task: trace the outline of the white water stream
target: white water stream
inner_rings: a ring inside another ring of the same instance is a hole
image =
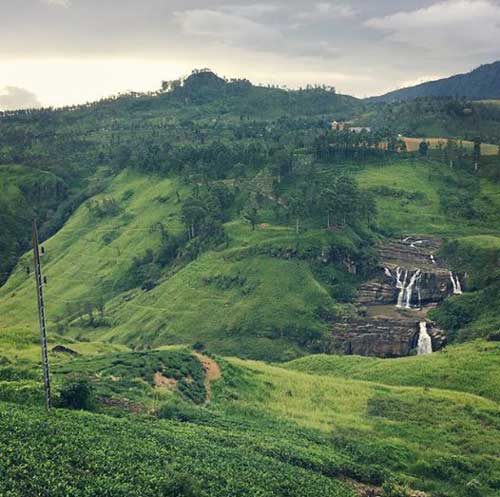
[[[419,355],[432,354],[432,340],[427,330],[427,325],[426,321],[422,321],[419,325],[420,329],[419,334],[417,348],[417,354]]]
[[[415,286],[417,285],[417,293],[420,294],[420,290],[418,287],[418,282],[421,277],[421,270],[417,269],[410,277],[409,282],[408,279],[409,274],[408,270],[404,270],[404,277],[403,274],[403,269],[397,266],[396,271],[396,287],[399,291],[397,301],[397,307],[400,308],[404,307],[410,309],[411,307],[412,298]]]
[[[453,289],[453,294],[458,295],[462,294],[463,292],[462,290],[460,281],[458,276],[454,276],[452,272],[451,271],[449,272],[451,283],[452,281]]]

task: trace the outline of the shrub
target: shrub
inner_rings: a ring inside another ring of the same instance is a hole
[[[210,413],[204,409],[185,402],[173,400],[162,405],[159,409],[157,414],[160,419],[165,419],[174,420],[182,422],[201,423],[205,423],[210,421],[211,417]]]
[[[79,378],[77,379],[71,380],[64,384],[59,393],[59,397],[56,403],[57,407],[81,410],[93,410],[95,406],[95,398],[92,384],[86,378]]]
[[[406,486],[399,484],[391,479],[383,484],[382,488],[383,492],[383,497],[409,497],[409,492]]]
[[[169,471],[167,474],[167,481],[162,486],[160,493],[161,497],[202,497],[206,495],[202,490],[200,484],[191,476],[186,474]]]

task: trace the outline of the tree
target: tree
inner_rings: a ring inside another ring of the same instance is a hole
[[[419,145],[419,154],[423,157],[427,157],[428,155],[429,145],[427,141],[423,140]]]
[[[295,230],[296,234],[299,234],[300,228],[300,221],[304,214],[305,208],[305,203],[303,198],[298,195],[294,195],[289,198],[288,201],[289,210],[291,214],[295,220]]]
[[[197,232],[197,228],[205,217],[205,209],[202,201],[198,198],[190,196],[183,202],[181,210],[181,216],[182,220],[188,229],[188,235],[190,239],[194,238]]]
[[[326,214],[327,222],[327,230],[331,227],[332,214],[335,208],[335,203],[336,199],[335,198],[336,194],[335,191],[327,188],[321,192],[321,207]]]
[[[254,206],[249,206],[245,211],[243,215],[246,221],[250,223],[252,227],[252,231],[254,231],[255,227],[258,222],[258,211],[256,207]]]
[[[59,397],[56,403],[58,407],[81,410],[93,410],[95,406],[94,390],[92,384],[85,378],[76,378],[68,381],[64,384],[59,393]]]
[[[477,171],[479,167],[479,164],[481,156],[481,138],[477,136],[474,140],[473,156],[474,166],[475,171]]]
[[[360,207],[359,198],[359,190],[353,178],[346,176],[341,176],[337,181],[335,187],[336,196],[335,197],[335,210],[339,219],[344,226],[351,220],[356,219]]]

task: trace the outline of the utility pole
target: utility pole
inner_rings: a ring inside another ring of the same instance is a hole
[[[43,292],[43,282],[40,258],[36,220],[34,217],[32,227],[33,253],[35,272],[35,277],[39,319],[41,347],[41,353],[43,372],[45,393],[46,407],[48,411],[51,407],[51,399],[50,380],[47,344],[46,329],[45,310]]]

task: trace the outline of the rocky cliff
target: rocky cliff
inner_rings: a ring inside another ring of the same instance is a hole
[[[439,240],[408,237],[388,242],[379,247],[379,267],[374,277],[359,288],[357,303],[358,316],[333,323],[330,347],[330,352],[385,357],[401,357],[427,349],[418,346],[423,322],[432,343],[432,350],[438,350],[446,344],[446,334],[427,319],[427,312],[438,305],[450,295],[460,293],[465,285],[466,274],[452,274],[436,255],[440,245]]]

